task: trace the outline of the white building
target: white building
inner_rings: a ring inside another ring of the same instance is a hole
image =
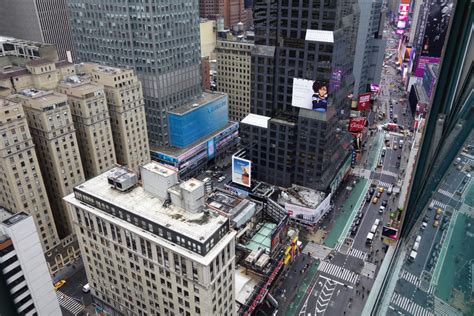
[[[228,219],[207,209],[204,204],[204,190],[202,181],[192,179],[179,184],[177,172],[152,161],[141,168],[142,185],[137,184],[135,175],[117,167],[78,186],[64,199],[69,203],[92,294],[110,307],[122,313],[130,315],[235,315],[235,292],[234,265],[235,232],[230,232]]]
[[[58,316],[62,315],[60,308],[53,286],[52,279],[51,279],[33,218],[24,212],[20,212],[14,215],[0,206],[0,278],[4,279],[10,296],[2,298],[1,312],[23,315],[39,315]],[[4,303],[6,299],[8,302]]]

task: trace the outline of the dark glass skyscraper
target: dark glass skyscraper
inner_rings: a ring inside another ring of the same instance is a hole
[[[255,47],[252,53],[252,88],[251,115],[242,121],[241,126],[242,141],[247,150],[247,158],[252,160],[252,171],[258,179],[282,186],[289,186],[293,183],[321,190],[325,190],[329,188],[340,168],[349,157],[352,137],[346,132],[347,127],[345,123],[350,111],[350,100],[348,96],[352,91],[354,81],[352,71],[354,48],[350,44],[350,37],[354,35],[351,25],[353,17],[349,1],[332,0],[326,1],[277,1],[255,0],[254,6]]]
[[[78,59],[84,62],[95,62],[106,65],[134,67],[142,83],[146,110],[149,139],[151,146],[166,146],[169,142],[167,112],[191,101],[201,93],[200,39],[199,28],[199,0],[152,0],[146,1],[96,0],[67,0],[70,12],[73,35]]]

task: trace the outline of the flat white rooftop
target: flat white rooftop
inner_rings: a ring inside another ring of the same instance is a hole
[[[127,192],[122,192],[111,187],[107,180],[108,171],[76,187],[80,191],[121,208],[133,214],[137,215],[168,228],[197,241],[204,242],[213,234],[225,223],[227,219],[213,211],[196,213],[191,213],[173,205],[163,207],[164,201],[157,197],[147,192],[139,185]]]
[[[307,41],[319,42],[328,43],[334,43],[334,35],[333,31],[317,30],[307,29],[305,39]]]
[[[268,128],[268,122],[270,119],[270,117],[254,114],[251,113],[247,115],[241,122],[246,124],[260,127],[264,128]]]

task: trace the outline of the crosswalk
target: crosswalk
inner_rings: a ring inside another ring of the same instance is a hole
[[[454,193],[448,191],[443,189],[438,189],[438,192],[443,195],[451,199],[454,195]]]
[[[378,186],[381,186],[387,188],[387,189],[393,186],[391,183],[384,182],[382,181],[378,181]]]
[[[324,261],[319,265],[318,269],[319,271],[324,272],[338,278],[350,283],[354,283],[355,284],[359,276],[358,274],[349,270],[334,264]]]
[[[403,270],[402,269],[400,277],[404,279],[417,287],[419,287],[421,282],[421,280],[416,276],[409,272],[405,270]]]
[[[436,200],[432,200],[431,206],[432,204],[433,206],[433,207],[445,209],[447,206],[447,205],[441,202]]]
[[[382,174],[391,176],[396,178],[396,176],[397,178],[399,174],[394,172],[392,172],[388,170],[382,170],[381,172]]]
[[[352,248],[351,248],[349,252],[348,251],[348,255],[358,258],[362,260],[365,260],[367,257],[368,255],[369,254],[363,251]]]
[[[450,305],[441,300],[436,297],[435,296],[434,305],[434,310],[436,315],[439,316],[462,316],[462,313],[457,310]]]
[[[70,297],[60,291],[57,291],[56,293],[60,306],[64,308],[74,315],[77,315],[85,309],[84,305],[79,303]]]
[[[395,292],[392,297],[391,301],[391,305],[392,304],[402,309],[407,312],[411,315],[418,316],[434,316],[434,314],[429,310],[417,304],[411,300]]]

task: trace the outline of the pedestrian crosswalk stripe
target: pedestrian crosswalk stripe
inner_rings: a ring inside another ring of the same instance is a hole
[[[462,316],[462,313],[457,310],[447,303],[443,301],[436,297],[435,296],[434,305],[434,311],[437,316]]]
[[[392,172],[388,170],[382,170],[381,173],[385,175],[388,175],[394,177],[398,177],[398,173]]]
[[[70,297],[60,291],[57,291],[56,293],[60,306],[64,308],[70,312],[74,315],[78,315],[79,313],[85,309],[85,306],[79,303]]]
[[[358,258],[362,260],[365,260],[367,258],[368,254],[366,252],[352,248],[351,249],[348,253],[348,255]]]
[[[404,310],[412,315],[417,316],[431,316],[435,315],[429,310],[417,304],[410,299],[399,294],[395,292],[394,293],[391,300],[391,304],[392,304]]]
[[[438,192],[443,195],[449,198],[452,198],[454,194],[454,193],[447,191],[448,190],[439,189]]]
[[[435,207],[439,207],[443,209],[445,209],[447,205],[443,203],[436,200],[432,200],[432,205]]]
[[[378,186],[380,186],[384,187],[388,189],[388,188],[392,187],[392,184],[390,183],[385,182],[381,181],[378,181]]]
[[[401,270],[401,278],[402,278],[409,282],[417,287],[419,287],[421,282],[421,280],[416,276],[409,272],[405,270]]]
[[[339,251],[342,246],[342,243],[340,243],[336,245],[334,249],[337,251]]]
[[[331,275],[335,277],[351,283],[355,283],[356,282],[358,278],[358,274],[349,270],[334,264],[324,261],[319,265],[318,270],[320,271]]]

